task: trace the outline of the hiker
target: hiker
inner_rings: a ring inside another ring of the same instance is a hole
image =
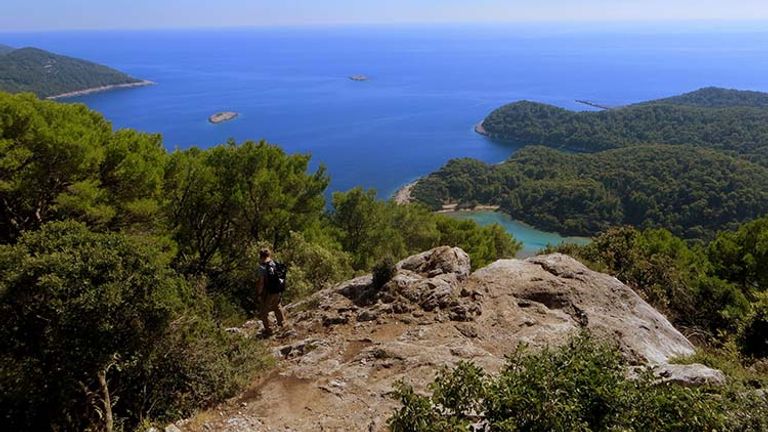
[[[269,321],[269,313],[274,312],[279,326],[283,328],[284,322],[284,315],[280,305],[285,287],[285,277],[286,273],[284,264],[276,263],[271,257],[271,251],[266,248],[260,250],[259,255],[260,260],[259,275],[257,282],[257,295],[260,299],[260,318],[263,323],[265,336],[272,336],[272,331]]]

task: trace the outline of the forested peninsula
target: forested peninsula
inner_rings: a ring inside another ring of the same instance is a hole
[[[502,164],[492,165],[469,159],[455,160],[421,180],[412,188],[412,197],[436,209],[447,203],[470,207],[477,203],[498,205],[511,216],[540,228],[571,235],[594,235],[613,225],[627,224],[642,227],[663,227],[686,239],[708,239],[717,229],[730,228],[768,212],[768,94],[711,88],[679,96],[600,112],[572,112],[561,108],[529,102],[520,102],[497,109],[481,125],[490,136],[537,146],[524,148]]]
[[[42,98],[51,98],[73,96],[118,88],[133,87],[151,84],[151,82],[138,79],[114,69],[88,61],[60,55],[35,48],[24,48],[16,49],[6,46],[0,46],[0,91],[12,93],[31,92]]]
[[[737,155],[768,167],[768,94],[764,93],[713,88],[706,88],[675,97],[631,105],[609,110],[577,112],[545,104],[523,101],[510,104],[493,111],[482,123],[482,129],[492,138],[509,140],[525,145],[538,145],[574,151],[592,152],[610,149],[647,144],[687,145],[715,149]]]

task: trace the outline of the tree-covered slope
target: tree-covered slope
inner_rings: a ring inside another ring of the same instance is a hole
[[[12,93],[31,92],[41,97],[49,97],[71,92],[107,86],[137,83],[142,81],[114,69],[94,63],[70,57],[55,54],[35,48],[21,48],[6,53],[0,56],[0,90]],[[1,55],[4,48],[0,47]]]
[[[0,55],[2,55],[10,52],[14,50],[14,48],[6,45],[0,44]]]
[[[592,152],[615,148],[648,144],[688,145],[716,149],[736,154],[763,165],[768,165],[768,110],[765,105],[768,100],[767,94],[718,89],[704,89],[674,98],[633,105],[617,109],[595,112],[575,112],[549,105],[523,101],[504,106],[491,113],[483,122],[483,127],[491,137],[514,140],[521,143]]]
[[[768,93],[753,91],[749,91],[712,87],[708,87],[680,95],[648,102],[645,104],[669,104],[712,108],[744,107],[768,108]]]
[[[541,228],[576,235],[591,235],[617,224],[664,227],[685,238],[706,238],[719,229],[727,228],[768,213],[768,168],[715,151],[688,146],[645,145],[590,154],[565,153],[542,147],[530,147],[523,149],[501,165],[490,165],[471,159],[454,160],[419,182],[412,191],[415,198],[436,208],[446,202],[497,204],[511,216]]]
[[[42,101],[29,93],[14,95],[0,92],[0,317],[0,411],[6,430],[110,430],[146,430],[150,420],[166,424],[235,394],[271,361],[258,340],[224,332],[224,328],[242,323],[259,305],[254,287],[260,247],[269,246],[290,269],[285,300],[295,300],[382,264],[442,245],[457,245],[466,250],[476,267],[516,253],[521,246],[498,225],[487,227],[438,215],[419,205],[402,206],[376,199],[375,191],[352,190],[333,194],[332,210],[324,204],[329,177],[323,167],[310,171],[310,155],[289,154],[265,142],[228,143],[210,148],[167,152],[159,136],[128,130],[114,130],[102,116],[83,105]]]

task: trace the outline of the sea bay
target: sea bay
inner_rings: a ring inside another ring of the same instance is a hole
[[[514,220],[507,215],[499,212],[489,211],[461,211],[447,214],[450,216],[459,219],[471,219],[483,226],[494,224],[498,224],[514,235],[516,239],[520,241],[523,246],[518,255],[520,257],[526,257],[534,255],[541,250],[548,246],[552,246],[564,243],[570,243],[580,245],[588,244],[590,240],[584,237],[564,237],[557,233],[545,232],[519,221]]]
[[[671,24],[653,27],[573,28],[550,25],[322,27],[129,31],[89,31],[0,33],[0,42],[17,47],[33,46],[109,65],[139,78],[154,81],[157,85],[70,98],[66,102],[81,102],[102,113],[117,127],[128,127],[162,134],[168,150],[210,146],[233,139],[265,139],[291,152],[312,153],[314,167],[325,164],[332,179],[330,191],[345,190],[355,186],[375,188],[384,199],[401,186],[440,167],[451,158],[470,157],[496,163],[510,156],[522,143],[495,142],[476,134],[472,128],[497,106],[524,98],[574,109],[591,109],[574,101],[580,98],[613,107],[712,86],[768,91],[768,32],[759,28],[734,30],[703,25],[684,28]],[[219,110],[239,112],[237,119],[213,126],[207,118]],[[354,81],[348,77],[364,73],[370,80]],[[521,237],[523,232],[506,226]]]

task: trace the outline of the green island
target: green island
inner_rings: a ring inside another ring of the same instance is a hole
[[[129,88],[153,84],[148,81],[137,79],[109,67],[83,60],[56,54],[35,48],[24,48],[16,49],[2,45],[0,49],[0,91],[12,93],[31,92],[43,98],[62,98],[121,88]]]
[[[81,104],[64,104],[27,94],[0,94],[0,361],[0,411],[8,430],[105,430],[144,431],[186,418],[184,430],[208,430],[209,423],[224,424],[259,403],[255,395],[291,367],[310,367],[314,354],[339,355],[338,366],[384,374],[411,371],[410,358],[435,354],[451,359],[421,391],[400,380],[374,400],[391,408],[382,420],[393,432],[468,430],[479,412],[492,430],[765,430],[768,426],[768,401],[762,395],[768,385],[768,219],[765,214],[767,168],[733,153],[698,146],[640,145],[589,154],[565,153],[546,147],[528,147],[500,166],[464,159],[415,184],[412,194],[433,206],[455,199],[494,202],[522,219],[524,211],[579,231],[600,232],[589,245],[568,244],[546,250],[571,255],[549,255],[540,261],[496,260],[514,257],[521,245],[497,224],[485,227],[437,214],[423,204],[377,200],[375,191],[358,188],[334,193],[326,206],[329,175],[324,168],[310,169],[310,155],[290,154],[265,141],[226,142],[208,149],[165,150],[161,136],[113,127],[104,117]],[[637,378],[626,375],[636,367],[617,346],[588,334],[591,317],[617,319],[594,309],[595,304],[621,316],[630,302],[666,327],[649,334],[691,347],[664,367],[717,368],[719,384],[686,386],[659,381],[651,369],[641,369]],[[245,325],[254,309],[259,250],[268,245],[290,269],[285,299],[295,341],[254,338]],[[536,328],[537,323],[515,321],[528,312],[585,329],[549,348],[505,352],[507,365],[494,374],[465,359],[489,359],[464,347]],[[318,372],[323,382],[304,387],[304,378],[285,382],[320,398],[332,391],[355,390]],[[593,302],[586,313],[562,293],[579,285]],[[506,279],[520,274],[532,290],[512,295]],[[443,333],[425,341],[451,341],[436,352],[421,338],[421,329]],[[697,342],[695,348],[655,308]],[[390,331],[396,340],[382,345],[368,337],[385,338]],[[611,306],[601,295],[623,295]],[[281,392],[266,397],[273,407]],[[636,221],[639,228],[613,226]]]
[[[647,144],[687,145],[714,149],[733,154],[763,165],[768,165],[768,94],[763,93],[712,88],[707,88],[680,96],[600,111],[575,112],[549,105],[525,101],[510,104],[493,111],[482,123],[482,130],[492,138],[509,140],[526,145],[540,145],[572,151],[591,152]]]

